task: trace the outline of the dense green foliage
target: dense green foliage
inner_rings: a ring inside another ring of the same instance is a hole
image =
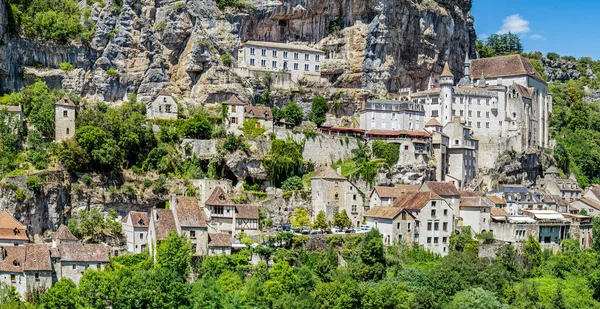
[[[287,179],[283,182],[281,187],[284,191],[288,191],[299,190],[303,189],[303,184],[302,179],[298,176],[292,176]]]
[[[114,209],[110,209],[108,215],[107,215],[95,208],[90,209],[92,210],[83,210],[78,213],[77,219],[70,219],[68,222],[68,228],[74,235],[80,239],[88,239],[93,242],[97,242],[111,236],[119,235],[121,232],[121,222],[117,220],[118,216]]]
[[[505,34],[494,34],[490,35],[485,43],[481,41],[476,41],[476,46],[479,56],[483,58],[495,56],[505,55],[512,54],[518,54],[523,52],[523,47],[518,36],[509,32]]]
[[[248,138],[254,138],[263,135],[266,130],[267,129],[261,126],[260,125],[259,120],[256,118],[246,118],[243,125],[241,129],[244,132],[244,136]]]
[[[397,164],[399,157],[399,152],[400,154],[399,148],[400,148],[399,144],[383,142],[378,140],[373,142],[372,146],[373,154],[377,158],[384,159],[387,165],[390,166]]]
[[[288,140],[271,140],[272,145],[271,150],[264,156],[263,161],[264,166],[271,179],[272,184],[278,187],[288,178],[294,176],[300,176],[303,171],[303,159],[302,154],[303,148],[303,144],[298,143],[290,139]]]
[[[279,110],[279,108],[275,107],[272,110],[273,116],[275,120],[285,119],[288,122],[292,123],[296,125],[300,125],[304,117],[304,113],[303,111],[296,102],[291,102]]]
[[[319,126],[325,122],[326,118],[326,113],[327,113],[329,109],[329,105],[326,99],[320,96],[313,99],[312,104],[312,108],[310,113],[308,117],[309,119]]]
[[[90,11],[84,10],[83,12],[76,1],[72,0],[49,1],[39,0],[28,1],[24,0],[9,0],[5,2],[8,6],[9,24],[13,31],[22,31],[26,36],[33,37],[39,37],[46,40],[54,40],[64,42],[78,38],[89,42],[96,28],[91,20]]]

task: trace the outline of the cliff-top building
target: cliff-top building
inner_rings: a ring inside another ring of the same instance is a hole
[[[426,119],[434,118],[443,126],[452,121],[454,117],[459,117],[464,124],[473,129],[474,135],[479,138],[478,167],[493,167],[498,154],[511,149],[520,152],[533,147],[549,147],[548,117],[552,109],[552,99],[548,92],[546,83],[527,59],[519,55],[510,55],[497,57],[470,60],[466,57],[463,76],[457,84],[447,62],[439,78],[439,82],[430,82],[429,89],[410,94],[412,102],[424,104]],[[437,76],[431,76],[430,81],[438,81]]]
[[[73,138],[75,134],[75,127],[76,107],[69,98],[65,95],[59,101],[55,103],[55,140],[57,143],[67,139]]]
[[[310,81],[319,81],[321,74],[321,62],[324,58],[324,52],[320,50],[303,45],[296,44],[261,41],[247,41],[239,48],[238,52],[237,67],[244,70],[237,70],[242,75],[260,77],[267,72],[271,72],[274,84],[277,85],[289,85],[288,78],[291,82],[296,83],[303,79]]]

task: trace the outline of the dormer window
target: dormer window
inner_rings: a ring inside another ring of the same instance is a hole
[[[225,198],[223,194],[222,193],[219,197],[219,198],[221,201],[225,200]]]

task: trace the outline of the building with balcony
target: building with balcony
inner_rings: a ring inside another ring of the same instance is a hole
[[[371,130],[422,130],[424,121],[425,112],[421,104],[405,101],[386,100],[378,99],[373,99],[365,102],[360,113],[360,128],[368,131]]]
[[[237,71],[239,75],[259,77],[270,71],[275,86],[284,86],[305,81],[319,82],[321,75],[321,67],[325,52],[305,45],[262,41],[247,41],[238,48]]]
[[[463,71],[453,74],[447,62],[440,75],[431,76],[428,89],[410,94],[410,100],[423,105],[426,119],[434,118],[444,126],[457,117],[473,130],[480,140],[480,150],[478,154],[478,167],[493,167],[498,154],[511,149],[520,152],[532,147],[549,147],[548,117],[552,109],[552,98],[548,93],[547,84],[527,59],[519,55],[504,56],[470,60],[467,55],[464,64]],[[458,74],[464,76],[455,84],[454,77]]]

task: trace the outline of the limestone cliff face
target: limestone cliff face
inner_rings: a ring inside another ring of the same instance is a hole
[[[323,70],[328,80],[321,87],[345,89],[354,88],[366,89],[381,96],[403,87],[424,88],[430,73],[440,73],[444,62],[448,60],[453,68],[459,69],[467,51],[473,57],[475,34],[470,14],[471,0],[289,0],[275,1],[255,0],[255,9],[240,10],[228,8],[223,11],[217,8],[214,0],[124,0],[121,10],[115,10],[110,0],[102,8],[96,2],[91,8],[97,32],[89,44],[61,44],[22,37],[6,31],[6,11],[2,2],[0,9],[0,92],[14,91],[42,76],[52,87],[70,89],[90,98],[109,101],[123,100],[129,93],[137,93],[140,99],[146,100],[164,87],[189,104],[220,101],[230,92],[252,96],[251,86],[219,62],[219,56],[225,53],[235,56],[237,47],[245,40],[306,41],[326,50],[330,57],[325,61]],[[62,62],[72,63],[77,69],[67,72],[58,69]],[[118,70],[118,76],[105,73],[110,68]],[[79,4],[87,8],[85,0]]]

